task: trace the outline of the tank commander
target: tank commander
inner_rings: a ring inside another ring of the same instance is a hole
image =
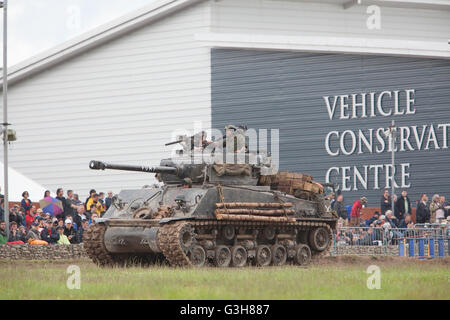
[[[215,146],[219,150],[223,151],[226,147],[227,141],[234,141],[234,148],[233,152],[236,153],[246,152],[245,134],[246,126],[241,126],[237,127],[233,125],[227,125],[225,128],[227,134],[223,138],[213,142],[209,143]]]

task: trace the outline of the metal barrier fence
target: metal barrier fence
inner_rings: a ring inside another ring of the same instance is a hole
[[[375,227],[338,227],[333,234],[333,244],[329,254],[333,255],[343,255],[347,254],[362,255],[380,255],[399,256],[422,257],[439,257],[450,256],[450,225],[414,228],[397,228]]]

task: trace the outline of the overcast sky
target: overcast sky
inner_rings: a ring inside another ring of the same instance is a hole
[[[128,0],[124,1],[114,0],[8,0],[8,65],[12,66],[24,60],[100,25],[151,3],[157,0]],[[1,31],[3,27],[3,14],[0,9]]]

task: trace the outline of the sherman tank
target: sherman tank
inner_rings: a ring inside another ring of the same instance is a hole
[[[327,253],[332,241],[332,233],[336,226],[337,218],[336,212],[331,209],[322,185],[315,182],[311,176],[297,172],[275,171],[269,155],[263,153],[253,154],[247,151],[240,155],[244,163],[220,163],[201,153],[196,156],[187,136],[173,142],[183,144],[183,150],[179,150],[177,157],[162,160],[159,166],[154,167],[113,164],[93,160],[88,164],[91,170],[119,170],[155,173],[160,184],[133,190],[123,190],[113,198],[112,204],[103,217],[97,219],[84,234],[84,246],[89,257],[100,266],[126,265],[131,262],[142,263],[168,262],[171,266],[184,267],[216,266],[221,267],[243,267],[248,265],[265,266],[281,266],[287,264],[307,265],[311,260]]]

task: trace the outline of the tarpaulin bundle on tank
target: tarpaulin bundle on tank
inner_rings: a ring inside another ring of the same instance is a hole
[[[237,176],[241,175],[250,176],[251,174],[250,166],[247,164],[214,164],[213,167],[218,177],[226,175],[231,176]]]
[[[270,185],[274,186],[277,190],[293,195],[297,196],[298,193],[303,191],[310,192],[315,194],[319,194],[323,193],[323,186],[313,181],[313,177],[309,175],[301,173],[291,172],[286,171],[282,171],[277,174],[269,176],[262,176],[260,179],[260,183],[264,185]]]

